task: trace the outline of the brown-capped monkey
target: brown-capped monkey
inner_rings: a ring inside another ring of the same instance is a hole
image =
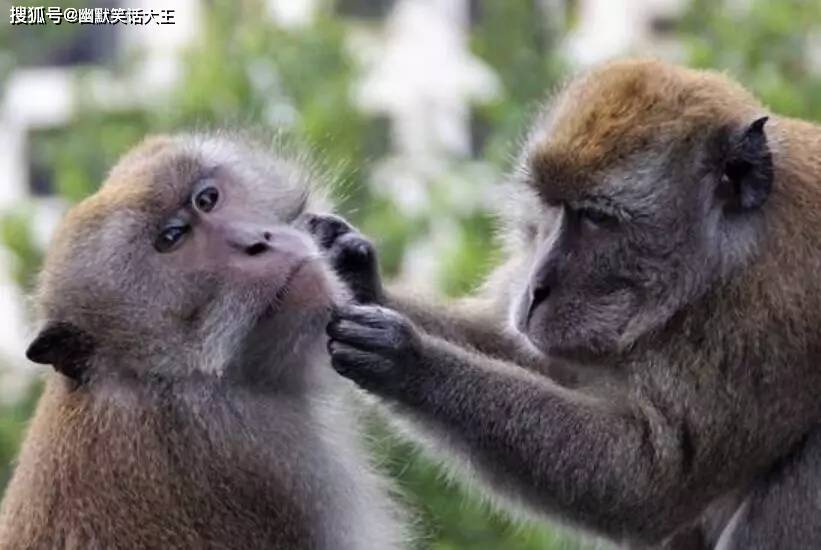
[[[71,210],[56,235],[41,276],[37,301],[45,325],[27,352],[33,362],[54,365],[0,511],[0,547],[7,549],[126,549],[149,548],[380,549],[400,547],[404,536],[398,512],[360,445],[347,383],[330,368],[324,331],[331,305],[345,289],[321,260],[319,249],[299,219],[305,209],[323,209],[322,196],[312,192],[314,175],[289,154],[272,154],[236,135],[156,137],[145,142],[117,165],[100,191]]]
[[[381,289],[369,246],[357,233],[344,229],[330,246],[342,276],[375,304],[342,306],[328,328],[333,367],[391,404],[439,447],[444,446],[497,495],[535,511],[563,519],[624,544],[673,548],[776,549],[821,548],[821,381],[821,127],[769,114],[746,90],[718,73],[685,69],[650,60],[613,61],[572,81],[539,119],[526,144],[514,184],[512,214],[506,218],[508,258],[477,300],[449,311],[424,306]],[[569,389],[541,374],[554,362],[585,366],[600,374]]]

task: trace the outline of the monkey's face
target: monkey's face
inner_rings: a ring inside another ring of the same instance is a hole
[[[772,181],[772,165],[762,121],[755,116],[722,122],[703,118],[664,134],[647,127],[644,134],[634,132],[638,118],[619,119],[628,107],[594,122],[579,123],[567,118],[585,116],[577,111],[553,113],[548,130],[533,138],[524,159],[526,176],[544,220],[533,233],[526,283],[514,308],[515,326],[546,354],[567,359],[594,362],[618,354],[665,325],[673,315],[694,302],[736,270],[748,266],[760,237],[764,206]],[[674,123],[682,108],[676,104],[658,115],[660,125]],[[584,136],[566,137],[567,125],[602,142],[584,142]],[[644,98],[653,106],[665,97]],[[594,124],[609,124],[609,132],[596,128]],[[612,92],[603,94],[609,103],[614,101]],[[641,103],[628,108],[642,109]]]
[[[603,196],[578,202],[562,199],[544,204],[545,216],[550,222],[541,224],[533,243],[532,260],[528,267],[527,284],[520,296],[515,317],[517,326],[536,346],[552,356],[589,362],[622,349],[636,337],[635,330],[639,325],[642,332],[664,321],[678,307],[692,298],[706,285],[704,268],[711,274],[714,260],[708,255],[707,233],[690,234],[692,230],[699,227],[698,199],[680,202],[674,210],[670,204],[642,214],[616,206],[615,196]]]
[[[216,138],[176,138],[147,144],[124,159],[98,193],[74,209],[60,231],[43,277],[42,302],[47,319],[82,333],[93,345],[95,356],[107,358],[106,364],[141,364],[155,374],[171,375],[198,372],[265,378],[275,366],[282,369],[312,348],[321,349],[324,322],[337,286],[309,235],[300,227],[299,217],[312,200],[304,174],[290,161],[270,157],[246,145]],[[233,372],[241,364],[245,372]]]

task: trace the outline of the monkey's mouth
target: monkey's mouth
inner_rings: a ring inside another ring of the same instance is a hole
[[[528,310],[526,300],[519,309],[517,320],[517,328],[529,342],[547,356],[562,360],[593,364],[597,364],[622,352],[626,346],[625,340],[629,324],[635,319],[639,312],[636,295],[626,289],[619,289],[597,297],[586,304],[580,305],[577,300],[561,300],[547,307],[544,303],[532,310]]]

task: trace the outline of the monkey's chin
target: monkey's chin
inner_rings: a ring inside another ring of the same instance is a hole
[[[591,366],[608,364],[612,361],[607,360],[613,356],[610,352],[597,348],[593,348],[578,346],[571,347],[555,346],[549,348],[545,353],[549,358],[563,361]]]
[[[591,335],[585,338],[572,335],[555,335],[541,324],[532,325],[523,333],[531,345],[548,358],[591,365],[602,363],[608,363],[618,351],[618,345],[615,339],[600,335]]]

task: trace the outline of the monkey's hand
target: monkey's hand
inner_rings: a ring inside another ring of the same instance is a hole
[[[378,265],[376,252],[372,243],[342,218],[334,215],[310,215],[306,222],[308,230],[314,237],[322,250],[326,252],[332,267],[340,278],[352,292],[354,301],[363,304],[382,303],[384,296]]]
[[[422,338],[411,321],[396,311],[377,306],[344,305],[338,308],[327,328],[329,339],[328,346],[333,368],[341,375],[351,379],[365,389],[386,397],[397,397],[421,374],[423,350]]]

